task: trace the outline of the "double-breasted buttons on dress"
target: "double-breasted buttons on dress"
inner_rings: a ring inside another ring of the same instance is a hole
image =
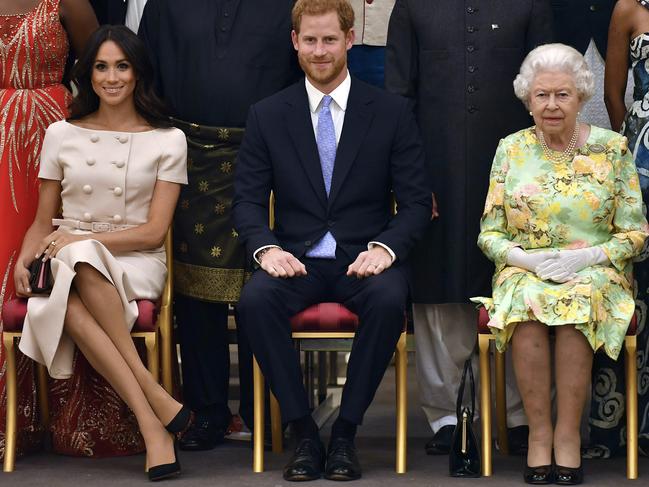
[[[86,160],[87,165],[92,166],[96,163],[96,160],[94,158],[90,157]]]
[[[121,215],[117,214],[113,216],[113,222],[116,223],[120,223],[122,222],[122,218]]]
[[[85,194],[91,194],[93,190],[92,186],[88,184],[85,184],[82,189]]]
[[[475,7],[470,6],[466,8],[467,13],[472,14],[478,12],[479,9]]]
[[[125,163],[123,160],[122,160],[115,162],[116,167],[119,168],[120,168],[124,167]]]
[[[473,92],[477,91],[477,87],[475,85],[471,84],[470,83],[467,87],[467,92],[470,93],[475,93]]]
[[[115,187],[113,190],[114,195],[117,196],[121,196],[123,193],[123,189],[120,187]]]
[[[467,67],[469,68],[468,69],[469,73],[473,73],[477,71],[478,70],[477,66],[471,65]]]
[[[99,141],[99,137],[97,134],[93,134],[89,136],[92,143],[95,143]]]
[[[473,45],[467,45],[466,48],[467,52],[471,53],[475,51],[476,49],[477,48]]]
[[[88,222],[92,221],[92,214],[88,212],[85,212],[83,215],[84,220]]]
[[[127,135],[119,135],[118,137],[117,135],[117,140],[121,143],[123,144],[127,142],[128,142],[129,138]]]

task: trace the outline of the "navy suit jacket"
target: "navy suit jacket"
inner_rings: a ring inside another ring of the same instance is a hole
[[[238,155],[233,212],[235,226],[250,258],[255,250],[266,245],[277,245],[299,258],[328,231],[335,237],[339,249],[351,261],[373,241],[384,243],[395,252],[398,261],[403,261],[429,221],[431,213],[431,190],[424,167],[424,154],[418,130],[412,112],[405,99],[374,87],[353,77],[335,162],[330,193],[327,197],[311,118],[304,79],[276,94],[250,107],[245,136]],[[275,228],[271,230],[268,224],[269,193],[272,189],[275,199],[274,206]],[[391,190],[397,202],[397,214],[393,215],[391,209]]]

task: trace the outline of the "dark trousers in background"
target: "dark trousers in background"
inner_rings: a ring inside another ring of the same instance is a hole
[[[398,267],[391,267],[379,275],[364,279],[358,279],[344,275],[350,260],[339,258],[330,260],[306,258],[302,259],[307,269],[307,275],[290,279],[273,278],[262,270],[257,270],[243,289],[238,305],[239,325],[246,335],[268,383],[280,403],[283,422],[289,422],[310,414],[306,392],[304,388],[298,353],[293,346],[289,321],[291,316],[311,305],[320,302],[340,302],[359,315],[360,325],[355,337],[347,369],[347,380],[343,389],[340,417],[356,424],[361,424],[365,412],[372,400],[392,356],[404,324],[404,314],[408,293],[408,285],[403,270]]]
[[[183,401],[197,412],[197,420],[208,420],[227,428],[231,414],[228,404],[230,365],[227,324],[228,314],[228,305],[203,301],[176,294],[175,299],[175,309],[182,362],[183,384]],[[239,413],[246,424],[251,428],[253,423],[252,390],[252,353],[244,336],[237,331],[240,390],[240,406]]]

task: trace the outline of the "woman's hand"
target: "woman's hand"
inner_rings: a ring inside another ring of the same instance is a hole
[[[43,261],[56,256],[60,249],[71,243],[92,238],[85,234],[77,235],[79,234],[72,234],[65,231],[57,230],[44,237],[39,245],[37,255],[36,253],[35,258],[42,256]]]
[[[544,280],[550,280],[559,283],[564,283],[577,277],[577,273],[586,268],[591,266],[605,264],[610,262],[607,256],[600,247],[589,247],[589,248],[560,250],[557,258],[552,261],[546,262],[537,267],[536,272],[539,277]]]
[[[26,262],[22,259],[18,259],[14,268],[14,281],[16,296],[24,298],[31,296],[31,290],[29,283],[30,272],[28,267],[32,262]]]
[[[552,250],[532,252],[527,252],[519,247],[513,247],[508,252],[506,260],[508,265],[518,267],[529,271],[533,273],[537,274],[537,268],[543,264],[547,264],[557,258],[558,254],[558,250]]]

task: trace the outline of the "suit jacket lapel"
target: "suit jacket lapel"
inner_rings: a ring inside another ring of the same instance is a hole
[[[370,106],[372,98],[365,94],[357,81],[353,77],[340,141],[338,145],[332,179],[332,183],[328,201],[330,207],[339,192],[362,144],[372,119],[373,113]]]
[[[290,106],[287,113],[287,123],[289,132],[298,153],[299,159],[303,166],[310,182],[318,198],[326,208],[327,196],[311,118],[308,99],[303,81],[295,85],[295,92],[288,102]]]

